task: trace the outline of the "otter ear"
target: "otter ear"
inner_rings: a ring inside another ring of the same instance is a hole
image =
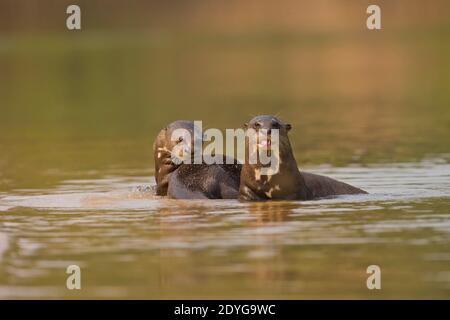
[[[248,123],[244,123],[243,125],[244,129],[247,129],[248,127]]]
[[[291,124],[287,124],[285,125],[286,131],[290,131],[292,129],[292,125]]]

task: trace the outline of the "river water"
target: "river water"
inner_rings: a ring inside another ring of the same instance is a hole
[[[434,298],[450,298],[450,45],[449,4],[444,1],[408,1],[408,6],[387,2],[382,5],[382,31],[368,31],[365,24],[367,5],[357,1],[287,1],[281,7],[277,1],[266,0],[257,5],[226,1],[171,2],[167,5],[137,1],[132,6],[117,1],[104,6],[98,1],[83,2],[83,30],[70,32],[64,24],[65,2],[30,6],[10,1],[0,13],[0,298]],[[258,114],[272,114],[293,125],[289,135],[300,169],[330,176],[367,190],[369,194],[301,202],[177,201],[154,197],[151,193],[137,191],[137,186],[154,184],[152,144],[160,129],[176,119],[203,120],[203,128],[238,128]],[[81,290],[66,289],[66,268],[74,263],[81,268]],[[381,290],[368,290],[366,283],[370,264],[381,268]]]
[[[311,172],[328,175],[368,190],[368,195],[341,196],[336,198],[302,202],[292,201],[249,203],[232,200],[193,201],[169,200],[135,188],[139,185],[152,185],[153,177],[125,171],[95,179],[67,180],[52,188],[3,192],[0,196],[0,298],[300,298],[448,298],[450,294],[450,166],[447,155],[429,157],[421,162],[341,167],[323,166],[307,168]],[[82,289],[73,291],[66,289],[66,267],[72,264],[80,265],[82,277]],[[366,288],[366,268],[370,265],[379,265],[382,276],[382,289],[373,291]]]

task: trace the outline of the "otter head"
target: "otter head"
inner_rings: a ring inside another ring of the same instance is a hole
[[[185,160],[190,161],[193,159],[194,149],[194,138],[197,136],[193,134],[196,130],[193,121],[183,120],[179,120],[174,122],[173,122],[159,132],[153,146],[155,166],[155,179],[157,184],[156,193],[159,195],[166,195],[167,191],[169,174],[179,167]]]
[[[288,133],[292,127],[290,124],[283,122],[274,116],[266,115],[261,115],[255,117],[243,125],[246,131],[246,149],[248,149],[246,163],[252,165],[259,167],[263,166],[267,166],[267,160],[263,162],[261,156],[263,156],[265,150],[267,156],[270,157],[269,161],[280,159],[280,152],[283,153],[292,149],[289,142]],[[251,159],[253,154],[254,158],[258,152],[258,154],[256,163]]]
[[[302,187],[304,183],[297,166],[289,140],[288,133],[291,130],[292,126],[273,116],[267,115],[261,115],[254,118],[244,125],[246,132],[246,159],[241,172],[240,195],[240,199],[251,200],[285,199],[304,198]],[[264,155],[265,150],[267,156],[265,161],[269,160],[269,163],[262,163],[261,156]],[[257,153],[257,160],[255,164],[251,156]]]
[[[247,129],[252,128],[256,130],[263,129],[269,130],[273,129],[277,129],[281,131],[283,131],[283,133],[287,134],[287,132],[291,130],[292,126],[289,124],[282,121],[274,116],[268,115],[260,115],[253,118],[248,122],[244,124],[244,128]]]

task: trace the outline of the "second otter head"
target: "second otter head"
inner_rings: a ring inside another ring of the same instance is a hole
[[[160,131],[153,146],[155,159],[155,164],[160,163],[169,164],[170,161],[175,167],[183,162],[178,160],[188,159],[190,160],[189,156],[194,153],[194,148],[195,138],[198,136],[202,137],[200,132],[197,129],[193,121],[185,120],[180,120],[173,122]]]
[[[185,120],[179,120],[171,123],[159,132],[153,146],[155,166],[155,177],[157,185],[157,195],[165,195],[167,191],[167,187],[168,175],[180,166],[187,159],[192,160],[194,152],[195,139],[198,135],[202,137],[200,132],[196,132],[198,131],[193,121]]]

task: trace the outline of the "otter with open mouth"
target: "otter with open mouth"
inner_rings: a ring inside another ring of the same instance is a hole
[[[352,194],[361,194],[368,193],[361,189],[325,176],[309,173],[299,171],[296,161],[294,157],[288,136],[288,132],[292,126],[283,122],[273,116],[265,115],[254,117],[245,127],[247,133],[250,129],[256,131],[265,130],[266,134],[266,138],[259,142],[256,147],[267,149],[270,154],[272,147],[271,130],[278,129],[278,137],[279,151],[275,161],[278,161],[276,173],[267,175],[260,174],[262,170],[266,167],[258,161],[253,164],[250,163],[249,158],[249,138],[246,138],[246,160],[242,167],[240,178],[240,192],[239,199],[244,200],[308,200],[339,195]]]
[[[196,129],[193,121],[183,120],[178,120],[170,124],[160,131],[153,146],[155,166],[156,194],[176,199],[237,199],[239,195],[239,186],[241,166],[235,159],[232,164],[226,164],[225,155],[223,164],[212,164],[208,165],[204,163],[199,164],[175,163],[173,159],[181,156],[176,150],[190,154],[191,160],[194,158],[194,147],[195,143],[194,138],[198,136],[202,137],[202,133],[195,135],[194,133]],[[185,135],[180,135],[173,139],[174,132],[179,129],[184,129]],[[186,143],[187,139],[191,139],[190,143]],[[176,148],[182,144],[184,148]]]

